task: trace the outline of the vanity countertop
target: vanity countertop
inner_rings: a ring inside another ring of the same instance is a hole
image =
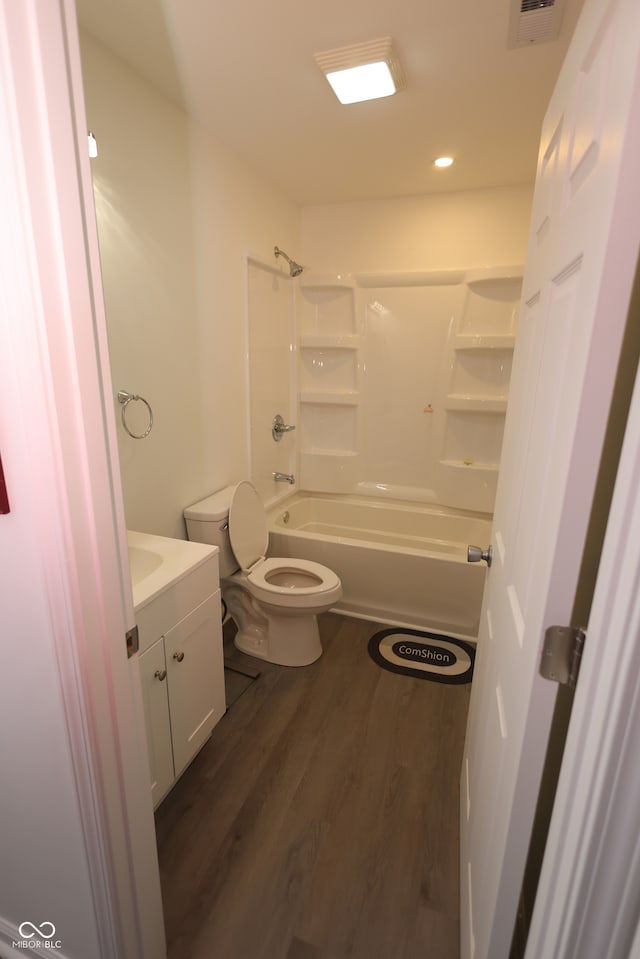
[[[218,547],[150,534],[127,530],[127,537],[134,607],[137,612],[165,590],[182,579],[217,555]]]

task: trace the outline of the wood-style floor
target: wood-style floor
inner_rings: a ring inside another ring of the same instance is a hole
[[[328,614],[320,619],[324,654],[313,666],[294,669],[260,663],[236,653],[237,661],[261,670],[261,675],[228,711],[210,740],[156,812],[156,821],[169,959],[459,959],[458,886],[458,783],[470,686],[446,685],[394,674],[380,668],[367,655],[367,641],[381,626]]]

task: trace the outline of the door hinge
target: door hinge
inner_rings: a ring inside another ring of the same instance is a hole
[[[559,683],[574,688],[577,682],[586,633],[583,629],[563,626],[550,626],[545,632],[544,641],[539,672],[542,677]]]
[[[126,641],[127,655],[130,659],[139,649],[139,641],[138,626],[136,625],[127,631],[125,635]]]

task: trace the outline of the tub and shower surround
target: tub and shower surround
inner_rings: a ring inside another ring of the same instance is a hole
[[[493,511],[521,283],[520,267],[486,269],[328,277],[308,276],[301,281],[299,303],[300,432],[299,441],[300,487],[307,490],[384,496],[484,512]]]
[[[338,608],[344,613],[473,639],[477,638],[486,566],[467,564],[467,545],[489,545],[522,277],[521,267],[509,267],[325,277],[304,274],[298,290],[299,409],[299,492],[270,511],[270,551],[321,562],[338,572],[345,592]]]
[[[270,555],[299,557],[324,564],[339,574],[345,595],[337,608],[346,614],[436,631],[471,640],[477,636],[486,567],[466,563],[467,545],[489,545],[522,272],[517,268],[316,277],[308,270],[293,280],[274,275],[268,266],[250,260],[249,335],[250,438],[252,477],[270,511]],[[277,412],[288,415],[297,428],[275,444],[271,435],[271,417]],[[296,490],[273,482],[273,470],[296,474]],[[295,289],[297,336],[293,336],[289,306]]]

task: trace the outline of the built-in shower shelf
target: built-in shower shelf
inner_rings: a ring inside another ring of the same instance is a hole
[[[471,289],[482,291],[487,288],[494,290],[518,288],[522,285],[523,268],[521,264],[505,266],[473,269],[466,272],[465,280]]]
[[[488,463],[471,460],[441,460],[440,465],[448,468],[470,472],[478,471],[484,473],[498,473],[499,464],[495,463]]]
[[[515,335],[510,335],[461,334],[454,337],[454,351],[489,350],[513,350],[515,343]]]
[[[476,395],[448,394],[446,401],[446,409],[452,411],[460,411],[505,414],[507,406],[507,400],[506,396],[498,397],[492,397]]]
[[[359,392],[350,390],[314,391],[306,390],[300,393],[300,402],[304,404],[348,406],[354,406],[358,404],[359,400]]]
[[[359,287],[366,288],[389,288],[446,286],[459,285],[465,281],[466,274],[464,270],[450,270],[397,271],[391,271],[372,273],[361,273],[354,275]]]
[[[315,274],[306,271],[300,281],[300,286],[305,292],[314,293],[324,293],[327,291],[337,291],[350,290],[354,289],[355,285],[353,277],[348,274]]]
[[[304,335],[300,337],[299,344],[301,349],[325,349],[348,350],[357,350],[360,345],[360,339],[358,335],[344,334],[346,335]]]
[[[324,457],[337,460],[344,459],[351,459],[360,456],[356,450],[345,450],[326,448],[307,448],[301,450],[301,455],[305,456]]]

